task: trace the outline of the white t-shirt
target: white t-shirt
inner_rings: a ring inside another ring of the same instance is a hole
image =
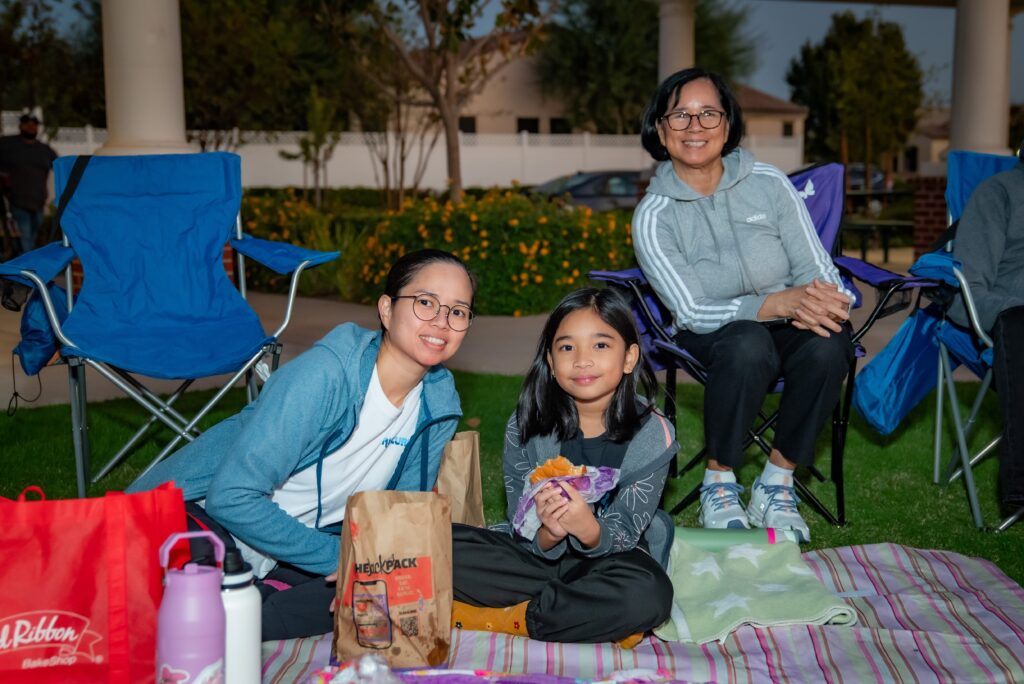
[[[321,505],[320,526],[333,525],[343,520],[347,499],[353,494],[363,491],[381,490],[387,485],[405,448],[415,431],[420,411],[422,383],[417,384],[407,395],[401,407],[395,407],[384,394],[375,366],[356,426],[349,438],[340,448],[324,458],[321,473]],[[317,505],[317,469],[315,464],[293,475],[275,489],[271,499],[287,513],[309,527],[316,525]],[[274,567],[275,562],[240,543],[244,557],[252,564],[257,576],[262,577]]]

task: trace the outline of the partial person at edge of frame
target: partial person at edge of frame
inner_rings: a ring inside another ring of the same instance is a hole
[[[955,257],[960,261],[979,315],[981,325],[989,334],[994,344],[993,374],[1003,420],[999,465],[999,497],[1006,514],[1012,514],[1024,507],[1024,436],[1020,419],[1024,412],[1024,357],[1018,352],[1024,345],[1024,140],[1017,152],[1020,162],[1013,168],[985,179],[973,192],[959,221],[953,251]],[[953,321],[964,326],[970,325],[960,296],[948,312]]]
[[[834,407],[854,353],[847,322],[852,299],[818,237],[805,206],[787,176],[774,166],[759,162],[739,145],[744,133],[744,121],[737,101],[720,75],[694,67],[667,77],[653,94],[642,120],[642,145],[658,163],[655,175],[632,219],[634,247],[641,270],[673,315],[677,342],[708,369],[704,406],[704,431],[708,457],[700,498],[700,524],[709,528],[771,527],[794,530],[807,542],[810,530],[798,511],[793,469],[813,464],[815,440]],[[781,375],[786,378],[770,458],[754,484],[749,504],[744,510],[734,470],[743,463],[742,443],[774,381]]]

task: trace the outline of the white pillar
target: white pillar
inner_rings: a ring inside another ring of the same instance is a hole
[[[659,82],[676,71],[693,66],[695,62],[695,10],[696,0],[659,0],[659,53],[658,74]]]
[[[1009,0],[957,0],[955,37],[950,148],[997,154],[1008,154],[1007,139],[1009,123],[1009,73],[1010,23]]]
[[[102,0],[103,47],[107,127],[107,141],[96,153],[102,155],[126,155],[192,152],[196,150],[186,142],[179,6],[178,0]]]

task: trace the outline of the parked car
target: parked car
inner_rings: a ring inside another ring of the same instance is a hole
[[[596,211],[615,209],[633,209],[640,200],[640,189],[641,171],[623,170],[609,170],[611,171],[584,172],[560,177],[531,188],[530,193],[554,198],[567,195],[572,203],[589,207]]]
[[[863,163],[849,163],[846,168],[846,172],[849,183],[849,190],[865,190],[865,171]],[[886,190],[885,174],[876,166],[872,166],[871,181],[871,189],[874,191],[882,191]]]

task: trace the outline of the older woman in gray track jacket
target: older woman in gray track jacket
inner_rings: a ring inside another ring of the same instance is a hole
[[[669,76],[656,91],[643,117],[643,147],[660,163],[633,221],[634,248],[642,270],[674,317],[678,342],[708,369],[704,424],[708,460],[701,492],[700,524],[713,528],[773,527],[793,530],[809,541],[809,529],[798,511],[792,471],[799,465],[812,465],[816,438],[834,406],[854,353],[846,322],[851,298],[818,238],[802,200],[786,176],[774,166],[758,162],[738,145],[745,131],[740,107],[724,81],[714,73],[693,67]],[[743,439],[779,374],[786,377],[771,454],[762,474],[755,480],[749,504],[744,511],[739,495],[743,492],[733,471],[742,464]]]

